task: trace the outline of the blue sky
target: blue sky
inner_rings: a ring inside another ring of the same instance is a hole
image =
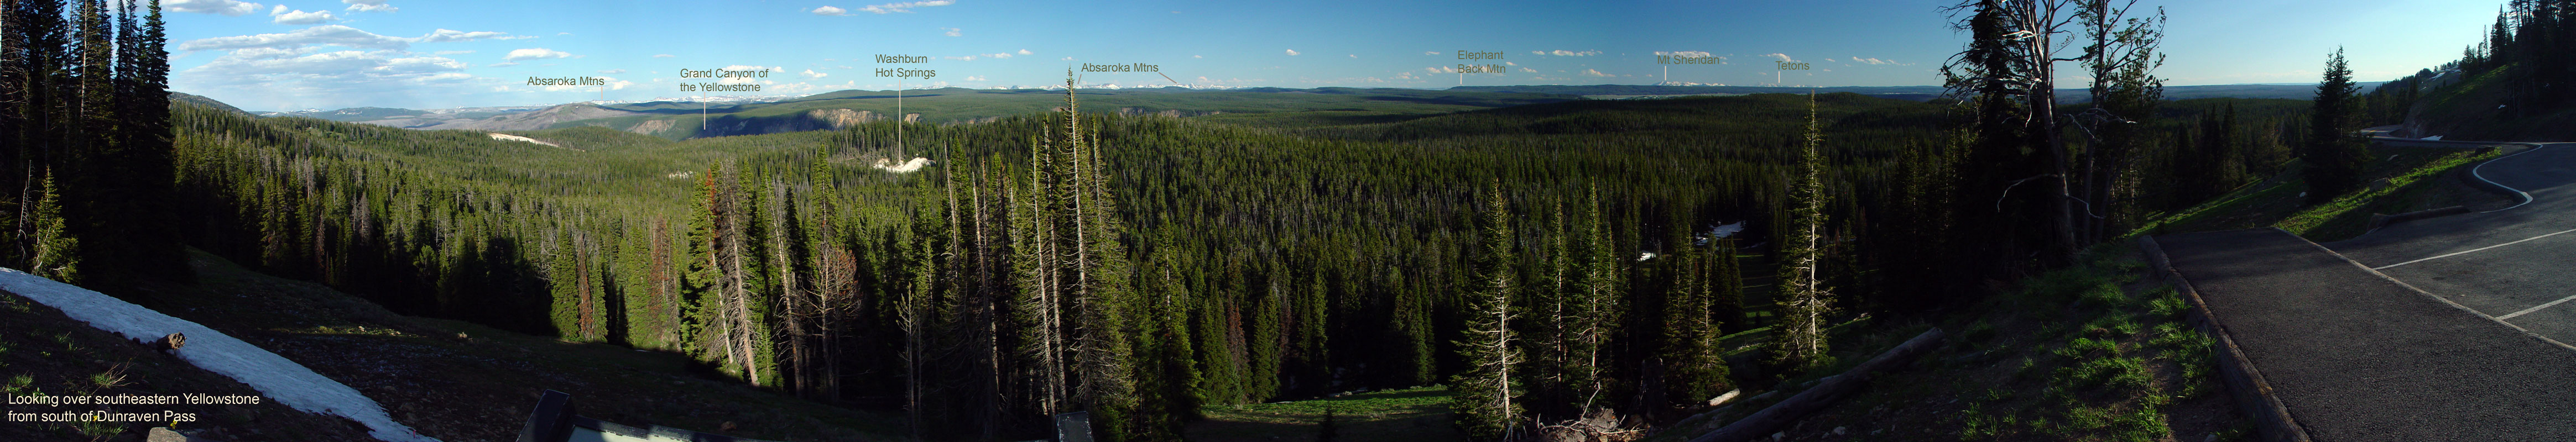
[[[927,69],[936,77],[904,80],[905,88],[1059,85],[1068,65],[1145,63],[1159,65],[1162,73],[1088,73],[1083,84],[1162,85],[1413,87],[1537,84],[1649,84],[1666,81],[1737,85],[1899,86],[1939,84],[1938,66],[1963,43],[1939,8],[1948,1],[1342,2],[1149,1],[1105,2],[959,0],[555,1],[397,0],[166,0],[174,88],[260,111],[367,106],[421,108],[550,104],[596,99],[635,100],[705,94],[679,91],[680,69],[771,69],[760,91],[721,94],[778,95],[896,87],[896,78],[874,76],[877,68]],[[2171,17],[2161,75],[2172,85],[2315,82],[2327,52],[2344,45],[2358,78],[2383,81],[2454,59],[2493,21],[2496,2],[2424,0],[2270,1],[2141,0],[2142,10],[2162,5]],[[1507,73],[1457,75],[1455,51],[1503,51]],[[1657,52],[1720,55],[1725,64],[1664,66],[1655,63]],[[608,86],[529,86],[531,77],[602,77]],[[929,64],[876,64],[876,54],[930,56]],[[1809,62],[1813,69],[1777,75],[1772,60]]]

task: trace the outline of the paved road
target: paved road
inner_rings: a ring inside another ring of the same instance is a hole
[[[2158,236],[2175,266],[2202,295],[2215,317],[2262,374],[2295,420],[2317,441],[2540,441],[2576,439],[2576,352],[2434,298],[2383,277],[2313,243],[2275,228]]]
[[[2504,157],[2481,166],[2476,172],[2491,181],[2529,193],[2529,204],[2500,211],[2451,216],[2396,224],[2351,240],[2325,244],[2339,253],[2431,293],[2563,343],[2576,343],[2576,143],[2555,143]]]

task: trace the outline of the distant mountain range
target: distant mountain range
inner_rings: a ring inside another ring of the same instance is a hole
[[[595,126],[672,139],[831,129],[892,119],[935,124],[968,123],[1052,110],[1062,104],[1061,89],[982,89],[944,88],[900,91],[905,100],[898,108],[895,91],[844,90],[797,97],[731,97],[703,102],[673,99],[639,102],[586,102],[547,106],[510,106],[420,110],[376,107],[248,113],[264,117],[300,117],[428,130],[522,131],[582,126]],[[1930,101],[1943,96],[1943,88],[1932,86],[1852,87],[1797,87],[1666,85],[1525,86],[1466,86],[1443,89],[1343,88],[1286,89],[1265,87],[1215,90],[1174,87],[1083,90],[1081,99],[1087,111],[1201,117],[1253,125],[1296,120],[1349,124],[1388,122],[1463,111],[1566,101],[1776,93],[1850,93],[1897,100]],[[2314,85],[2286,84],[2167,86],[2165,99],[2238,98],[2307,99],[2314,95]],[[2059,89],[2060,102],[2077,103],[2090,98],[2085,89]],[[174,98],[239,111],[201,96],[173,93]],[[2379,83],[2363,83],[2365,91]]]
[[[1577,95],[1596,98],[1692,95],[1732,95],[1766,93],[1805,93],[1811,90],[1821,93],[1854,93],[1885,98],[1925,101],[1940,97],[1946,91],[1938,86],[1834,87],[1705,86],[1611,85],[1575,86],[1535,85],[1531,86],[1464,86],[1447,89],[1453,90]],[[2220,85],[2166,86],[2163,98],[2174,100],[2205,98],[2243,98],[2312,99],[2316,90],[2316,84],[2236,84]],[[2091,100],[2089,90],[2077,88],[2061,88],[2056,91],[2060,103],[2079,103]],[[2363,92],[2367,93],[2385,82],[2359,82]]]

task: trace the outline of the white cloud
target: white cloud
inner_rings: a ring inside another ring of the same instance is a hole
[[[1204,58],[1203,55],[1193,55],[1192,58],[1196,59],[1203,58]]]
[[[350,5],[346,10],[352,12],[384,12],[388,13],[395,12],[399,9],[386,4],[386,0],[343,0],[343,3]]]
[[[1346,54],[1348,57],[1356,59],[1357,58],[1359,58],[1354,54]]]
[[[1597,77],[1612,77],[1613,75],[1603,73],[1594,69],[1586,69],[1579,74],[1586,76]]]
[[[1601,54],[1601,52],[1597,50],[1574,51],[1558,50],[1550,51],[1530,51],[1536,55],[1571,56],[1589,56]]]
[[[1016,54],[1021,55],[1031,55],[1035,54],[1031,51],[1026,49],[1021,49],[1016,52]]]
[[[176,0],[164,4],[165,7],[173,11],[184,12],[216,14],[231,16],[242,16],[256,11],[261,8],[261,4],[230,0]]]
[[[273,23],[296,25],[322,23],[339,19],[327,11],[305,11],[297,10],[289,12],[283,12],[287,9],[284,5],[280,5],[271,13]]]
[[[543,48],[527,48],[512,50],[503,58],[508,61],[516,61],[536,59],[549,59],[574,58],[579,56],[569,53]]]
[[[846,15],[846,10],[836,7],[827,5],[813,9],[809,12],[816,15],[827,16],[839,16]]]
[[[1442,52],[1436,51],[1427,51],[1426,50],[1425,55],[1440,55],[1441,53]]]
[[[1073,61],[1076,59],[1073,57],[1067,56],[1069,57],[1063,57],[1062,60],[1065,61]]]
[[[807,69],[799,74],[808,79],[818,79],[830,76],[830,74]]]
[[[944,35],[952,37],[958,37],[962,36],[962,28],[940,28],[945,30]]]
[[[1713,57],[1711,53],[1703,51],[1657,51],[1652,54],[1660,56],[1668,56],[1685,57],[1700,58]]]
[[[912,8],[942,6],[954,4],[954,0],[930,0],[912,2],[881,4],[862,7],[858,10],[879,14],[884,14],[900,12],[905,13],[910,13]]]
[[[1522,72],[1531,73],[1538,72],[1533,69],[1524,67],[1518,69]]]
[[[452,42],[471,41],[485,39],[522,39],[537,38],[534,36],[511,36],[504,32],[482,31],[467,32],[441,28],[412,40],[420,42]]]
[[[1866,58],[1854,56],[1850,58],[1851,61],[1857,63],[1864,63],[1874,65],[1899,64],[1893,61],[1871,58]]]
[[[323,107],[394,103],[426,96],[419,87],[453,87],[476,77],[460,72],[471,65],[447,57],[415,55],[402,50],[356,50],[320,51],[310,48],[249,47],[236,49],[205,64],[173,76],[174,88],[211,91],[256,90],[255,96],[241,101],[249,106],[276,108]]]
[[[465,54],[477,52],[473,50],[444,50],[440,51],[434,51],[433,54],[438,55],[452,55]]]
[[[987,77],[979,76],[969,76],[965,78],[964,77],[964,81],[988,81]]]
[[[602,74],[622,74],[628,71],[624,69],[610,69],[606,70],[597,71]]]
[[[672,58],[676,56],[669,54],[657,54],[652,56],[652,58]]]
[[[1768,54],[1762,54],[1761,57],[1772,57],[1777,59],[1782,62],[1796,62],[1793,58],[1784,54],[1778,53],[1772,53]]]
[[[972,61],[978,58],[978,56],[970,55],[966,56],[948,56],[943,58],[947,59],[963,61]]]
[[[242,36],[217,37],[194,40],[177,45],[177,49],[185,51],[239,49],[265,47],[272,48],[284,48],[311,45],[335,45],[355,48],[374,49],[404,49],[416,39],[384,36],[340,25],[322,25],[286,33]],[[430,39],[426,41],[446,41]]]
[[[1285,50],[1285,54],[1292,56],[1300,55],[1300,52],[1296,51],[1292,49]]]

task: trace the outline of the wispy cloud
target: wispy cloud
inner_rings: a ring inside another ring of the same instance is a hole
[[[945,30],[944,35],[952,37],[958,37],[962,36],[962,28],[940,28]]]
[[[1286,55],[1295,56],[1300,54],[1300,52],[1292,49],[1287,49],[1289,50],[1285,50]]]
[[[1603,73],[1594,69],[1586,69],[1579,74],[1592,77],[1611,77],[1615,75]]]
[[[829,5],[816,8],[808,12],[816,15],[829,16],[839,16],[846,15],[847,10]]]
[[[1560,50],[1554,50],[1550,51],[1530,51],[1536,55],[1567,56],[1591,56],[1600,54],[1603,52],[1596,50],[1574,51]]]
[[[219,50],[254,48],[285,48],[309,45],[334,45],[354,48],[373,49],[406,49],[409,44],[420,39],[384,36],[341,25],[322,25],[286,33],[204,38],[181,43],[176,48],[182,51]],[[425,41],[447,41],[431,39]]]
[[[512,50],[503,59],[510,61],[516,61],[536,59],[547,59],[574,58],[579,56],[570,53],[543,48],[527,48]]]
[[[1769,54],[1762,54],[1761,57],[1772,57],[1782,62],[1796,62],[1793,58],[1784,54],[1778,53],[1771,53]]]
[[[942,6],[955,4],[954,0],[931,0],[922,1],[873,5],[862,7],[857,10],[877,14],[900,13],[911,13],[913,8]]]
[[[164,3],[164,7],[174,11],[183,12],[216,14],[228,16],[238,16],[250,14],[260,9],[261,4],[230,0],[178,0]]]
[[[336,16],[327,11],[312,11],[290,10],[284,5],[279,5],[270,13],[273,23],[294,25],[313,24],[339,20]]]
[[[398,11],[399,8],[388,5],[385,0],[343,0],[343,3],[350,5],[346,10],[352,12],[384,12],[389,13]]]

